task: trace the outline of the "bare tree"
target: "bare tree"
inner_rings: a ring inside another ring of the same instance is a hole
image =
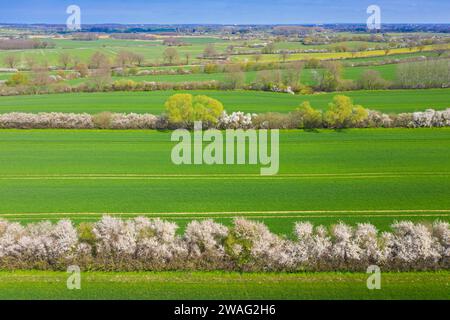
[[[280,59],[281,59],[283,63],[285,63],[290,54],[288,54],[290,53],[286,51],[282,51],[280,55]]]
[[[262,54],[260,53],[256,54],[253,56],[254,61],[257,63],[262,59]]]
[[[189,65],[190,60],[191,56],[191,54],[187,52],[186,54],[185,52],[186,65]]]
[[[120,51],[116,57],[116,61],[117,65],[123,68],[130,64],[132,61],[132,55],[134,54],[128,51],[123,50],[121,51]]]
[[[50,84],[50,75],[46,66],[35,66],[32,71],[32,81],[34,85],[41,86],[45,86],[49,84]]]
[[[175,62],[179,60],[179,56],[178,52],[175,48],[171,47],[168,48],[164,50],[163,57],[164,61],[166,61],[171,65]]]
[[[59,61],[64,70],[67,70],[69,66],[72,62],[72,58],[70,54],[66,52],[62,52],[59,56]]]
[[[295,61],[297,62],[292,62],[287,65],[286,69],[283,74],[283,83],[288,86],[295,87],[299,85],[301,79],[301,75],[303,68],[303,63],[299,61]]]
[[[90,83],[98,90],[100,90],[104,88],[110,84],[112,80],[111,75],[111,70],[108,68],[99,68],[92,72],[92,77],[91,75]]]
[[[31,70],[35,67],[37,63],[35,58],[34,57],[34,56],[29,55],[25,57],[25,64],[28,69]]]
[[[78,63],[75,67],[75,70],[81,75],[79,76],[84,78],[84,77],[88,76],[89,72],[88,66],[86,64],[82,63]]]
[[[100,52],[95,52],[91,57],[89,66],[94,69],[98,69],[107,66],[111,65],[110,64],[109,58],[104,54]]]
[[[4,61],[5,65],[9,67],[10,68],[15,68],[17,65],[19,61],[18,57],[17,56],[12,54],[9,54],[4,57]]]
[[[262,53],[265,54],[270,54],[274,53],[275,49],[275,45],[274,43],[270,43],[268,44],[262,49]]]
[[[216,56],[217,55],[217,51],[216,50],[214,44],[210,43],[205,48],[203,52],[203,57],[206,58],[211,58]]]
[[[226,67],[225,71],[226,71],[224,83],[226,89],[237,89],[242,87],[245,83],[245,73],[244,73],[239,65],[230,65]]]
[[[138,66],[142,66],[144,64],[145,60],[145,56],[142,54],[135,54],[137,53],[133,54],[133,62],[135,62]]]

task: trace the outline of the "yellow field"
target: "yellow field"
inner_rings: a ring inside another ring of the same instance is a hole
[[[291,54],[287,57],[286,61],[305,60],[311,59],[313,58],[321,60],[335,59],[362,58],[378,56],[382,56],[386,55],[385,50],[372,50],[374,51],[351,52],[339,52],[317,53],[299,53]],[[426,45],[421,50],[417,47],[411,48],[406,48],[390,49],[387,55],[392,55],[409,53],[413,53],[423,51],[432,51],[438,49],[438,46],[434,45]],[[280,54],[265,54],[261,56],[260,62],[276,62],[281,60]],[[247,60],[249,61],[253,60],[253,55],[237,55],[232,57],[232,61],[243,61]],[[445,48],[450,50],[450,45],[446,44]]]

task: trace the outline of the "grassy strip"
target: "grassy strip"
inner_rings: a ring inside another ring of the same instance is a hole
[[[125,92],[60,94],[0,97],[0,113],[17,112],[24,112],[33,113],[44,112],[89,113],[93,114],[105,111],[116,112],[129,112],[161,114],[164,110],[164,104],[168,97],[176,93],[181,93],[185,91],[155,91],[153,92]],[[325,109],[337,93],[332,93],[308,95],[292,95],[281,93],[250,91],[188,91],[194,94],[205,94],[221,101],[228,112],[239,111],[255,113],[270,112],[288,112],[292,111],[305,101],[310,101],[313,107],[319,109]],[[422,89],[416,90],[412,90],[351,91],[342,93],[352,98],[356,104],[360,104],[366,108],[377,110],[387,113],[394,113],[422,111],[428,108],[443,109],[450,107],[449,95],[450,89]]]
[[[212,272],[196,272],[192,273],[176,272],[114,273],[81,273],[81,290],[68,290],[66,286],[67,273],[61,272],[17,271],[19,272],[0,272],[0,299],[195,299],[341,299],[448,299],[450,287],[450,272],[424,273],[388,273],[382,274],[381,290],[368,290],[366,285],[367,273],[341,273],[247,274]]]

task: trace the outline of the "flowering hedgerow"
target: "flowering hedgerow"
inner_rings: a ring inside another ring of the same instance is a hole
[[[340,223],[329,228],[305,222],[297,223],[294,228],[294,238],[274,234],[263,223],[237,218],[230,228],[210,220],[193,221],[188,224],[183,235],[177,233],[178,227],[175,223],[142,217],[126,220],[106,216],[96,223],[75,225],[70,220],[62,220],[55,224],[44,222],[26,225],[0,220],[0,268],[5,269],[38,269],[61,270],[74,263],[87,270],[219,270],[252,271],[332,271],[336,270],[362,271],[374,263],[384,270],[434,270],[450,268],[450,223],[437,221],[431,225],[417,224],[408,221],[398,222],[392,225],[392,231],[380,233],[372,224],[360,224],[353,226]]]
[[[93,129],[97,128],[104,129],[167,129],[171,127],[165,116],[156,116],[151,114],[121,113],[111,113],[105,112],[98,115],[66,113],[42,113],[34,114],[13,112],[15,113],[0,114],[0,129]],[[421,127],[450,127],[450,109],[439,111],[428,109],[423,112],[392,114],[386,114],[372,110],[367,110],[367,117],[359,122],[350,124],[350,127],[361,128],[394,127],[416,128]],[[234,112],[230,114],[223,112],[217,120],[217,129],[290,129],[303,128],[301,124],[305,122],[298,113],[272,113],[252,114],[240,112]],[[327,127],[322,119],[317,119],[313,127],[318,128]]]

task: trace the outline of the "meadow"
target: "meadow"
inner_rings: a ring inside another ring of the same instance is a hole
[[[164,110],[164,104],[168,97],[176,93],[181,93],[185,91],[155,91],[153,92],[123,92],[58,94],[0,97],[0,113],[19,112],[37,113],[42,112],[97,113],[106,111],[113,112],[126,112],[161,114]],[[221,101],[228,112],[239,111],[254,113],[271,112],[291,112],[304,101],[310,101],[313,107],[319,109],[326,109],[329,103],[337,93],[327,93],[308,95],[292,95],[280,93],[249,91],[189,91],[189,93],[207,95]],[[355,103],[367,108],[389,113],[394,113],[422,111],[428,108],[439,110],[450,107],[449,93],[450,89],[424,89],[414,90],[410,90],[350,91],[341,93],[352,98]]]
[[[382,273],[382,290],[368,290],[366,286],[367,274],[361,273],[328,273],[260,274],[256,273],[246,274],[214,272],[153,272],[137,273],[89,272],[81,274],[81,290],[68,290],[66,286],[67,274],[63,272],[24,271],[0,272],[0,299],[43,299],[48,300],[61,299],[66,300],[89,299],[97,300],[110,299],[163,300],[168,299],[208,300],[221,299],[231,300],[246,299],[325,299],[329,300],[340,299],[356,299],[360,300],[383,299],[447,299],[450,288],[449,280],[450,272],[392,273]]]
[[[0,217],[25,222],[48,219],[72,218],[75,222],[96,220],[106,213],[126,217],[144,215],[176,221],[182,226],[192,219],[213,218],[228,225],[236,215],[266,222],[275,233],[290,234],[296,221],[310,221],[317,224],[331,225],[340,220],[352,224],[369,221],[384,231],[396,220],[431,221],[438,219],[450,221],[450,173],[449,169],[450,149],[450,129],[358,129],[339,131],[282,131],[280,139],[280,171],[278,176],[263,177],[259,175],[259,166],[242,165],[212,166],[175,166],[170,159],[171,149],[176,143],[170,142],[170,132],[141,131],[63,130],[0,130]]]

